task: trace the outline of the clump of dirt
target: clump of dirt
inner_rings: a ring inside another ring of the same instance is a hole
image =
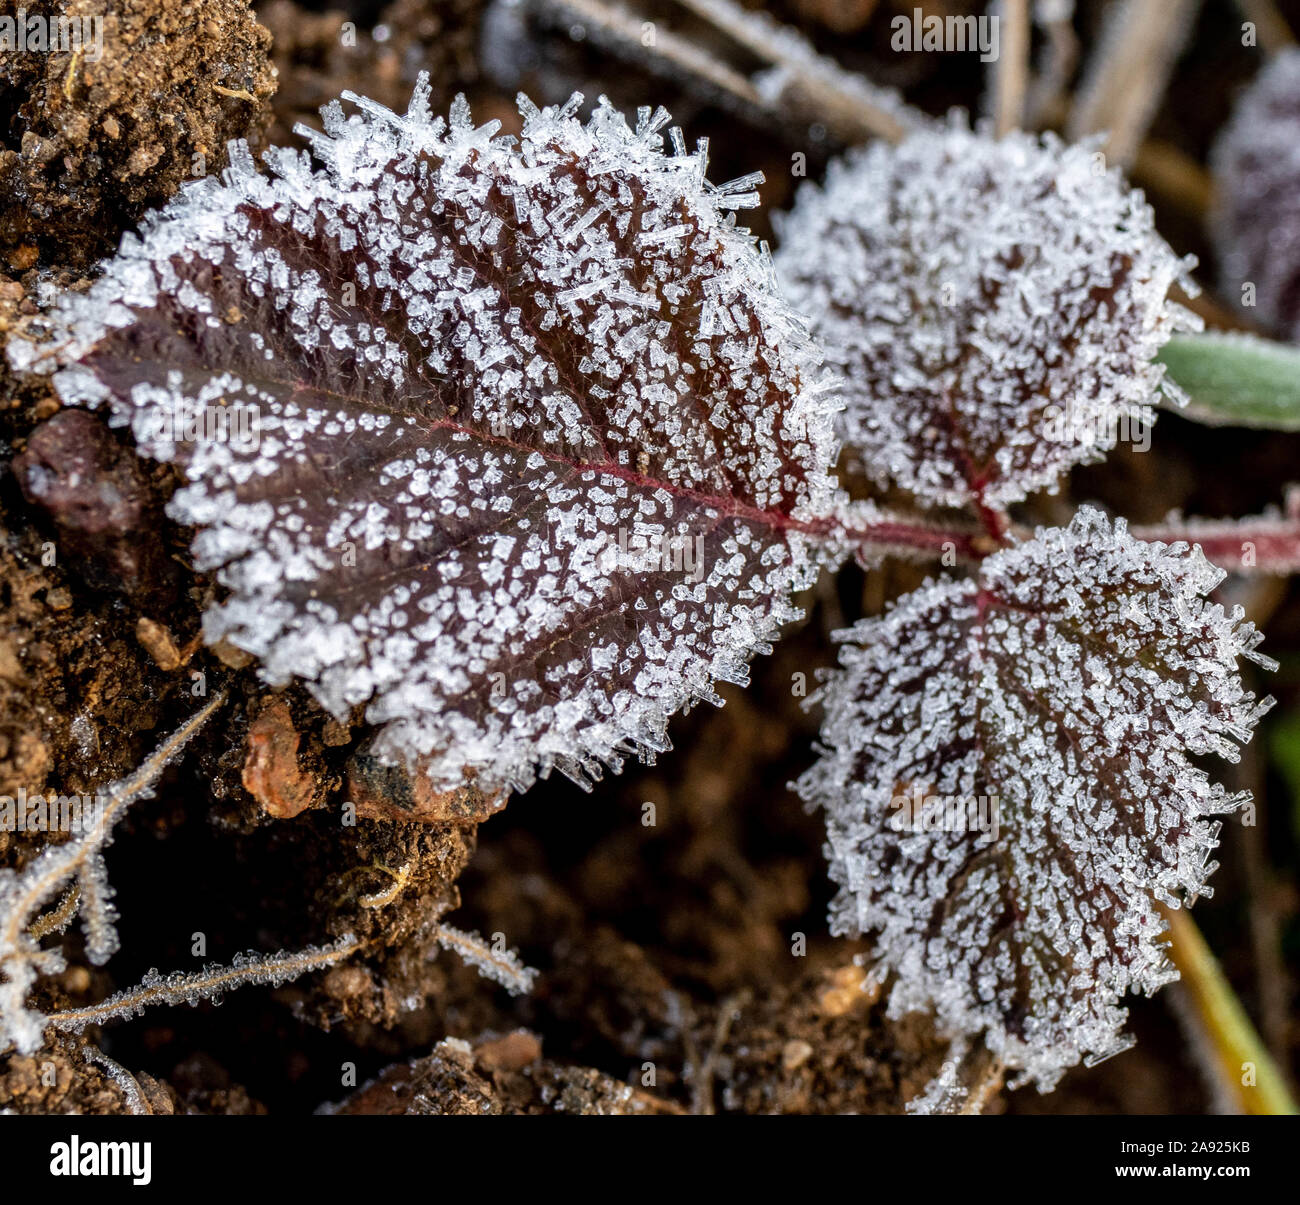
[[[178,575],[155,537],[163,516],[139,457],[111,435],[100,419],[85,411],[64,409],[37,427],[13,462],[12,470],[28,502],[43,512],[56,528],[60,545],[92,587],[130,595],[151,589],[174,594]]]
[[[947,1050],[927,1017],[916,1013],[896,1022],[885,1017],[881,988],[867,980],[861,967],[842,960],[809,972],[794,984],[757,995],[748,991],[716,1012],[710,1068],[718,1081],[718,1111],[803,1114],[892,1113],[921,1093],[936,1074]]]
[[[135,1112],[166,1116],[184,1110],[176,1091],[149,1075],[118,1072],[116,1076],[92,1058],[94,1048],[78,1041],[64,1040],[31,1056],[14,1055],[0,1062],[0,1098],[16,1113],[79,1115],[109,1115]]]
[[[0,252],[13,270],[24,271],[40,261],[64,266],[85,264],[112,250],[123,230],[132,226],[146,210],[165,203],[182,182],[212,174],[226,164],[226,141],[258,132],[270,115],[266,103],[276,86],[269,55],[270,34],[259,25],[245,0],[28,0],[28,24],[65,45],[58,21],[74,22],[79,36],[66,38],[66,49],[39,47],[0,54]]]
[[[13,1055],[0,1062],[0,1097],[17,1114],[106,1115],[137,1114],[163,1116],[178,1114],[239,1115],[266,1114],[266,1108],[210,1060],[198,1055],[178,1066],[166,1082],[144,1072],[132,1072],[108,1060],[91,1041],[62,1035],[34,1056]]]
[[[541,1042],[528,1031],[516,1031],[501,1037],[487,1037],[474,1044],[453,1037],[440,1042],[429,1056],[391,1067],[330,1112],[346,1115],[415,1115],[462,1116],[564,1114],[595,1115],[632,1115],[678,1111],[669,1104],[590,1068],[575,1067],[541,1059]]]
[[[163,700],[175,690],[129,633],[127,604],[111,595],[99,595],[100,607],[89,606],[85,582],[60,558],[58,541],[31,523],[17,532],[0,524],[0,794],[40,793],[55,775],[60,793],[90,792],[137,766],[164,715]],[[0,849],[15,835],[0,833]]]

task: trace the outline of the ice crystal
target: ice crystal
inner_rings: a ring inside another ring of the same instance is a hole
[[[485,941],[479,934],[458,929],[442,922],[432,929],[433,938],[442,948],[453,951],[468,965],[477,970],[480,975],[503,986],[513,995],[528,994],[534,989],[538,973],[523,963],[515,952]]]
[[[664,154],[665,112],[642,109],[633,127],[603,99],[586,125],[574,117],[581,98],[540,112],[521,96],[522,139],[496,137],[497,122],[475,129],[462,98],[447,121],[430,117],[423,80],[405,117],[347,93],[357,115],[331,103],[310,152],[271,150],[264,176],[238,148],[222,182],[197,183],[128,241],[87,296],[65,300],[46,345],[14,354],[21,367],[58,355],[57,387],[66,402],[107,406],[149,456],[180,462],[188,482],[170,505],[175,519],[198,528],[194,554],[230,591],[205,617],[205,635],[256,654],[271,684],[299,676],[334,715],[365,703],[381,757],[422,762],[435,783],[454,788],[472,771],[485,785],[523,788],[555,766],[581,781],[629,753],[665,750],[667,717],[693,700],[716,700],[715,681],[744,682],[747,662],[796,612],[788,600],[815,569],[800,527],[832,500],[832,412],[806,332],[776,295],[768,255],[726,212],[756,204],[755,175],[718,187],[706,182],[704,148],[688,153],[678,130]],[[257,418],[257,439],[177,438],[177,415],[210,415],[237,405]]]
[[[151,1110],[137,1080],[128,1070],[92,1045],[87,1045],[82,1052],[84,1061],[100,1068],[109,1079],[113,1081],[122,1093],[127,1110],[132,1115],[150,1115]]]
[[[996,142],[955,120],[946,128],[917,131],[896,148],[876,143],[831,166],[825,188],[805,185],[784,222],[776,269],[794,303],[805,311],[845,384],[844,442],[872,477],[893,481],[933,504],[1010,503],[1039,488],[1053,488],[1065,468],[1100,457],[1132,423],[1149,422],[1164,370],[1152,358],[1173,332],[1196,324],[1191,315],[1166,300],[1167,292],[1191,264],[1176,257],[1155,232],[1149,206],[1112,171],[1101,171],[1096,148],[1016,133]]]
[[[1258,701],[1243,686],[1236,659],[1267,660],[1254,652],[1260,636],[1237,608],[1231,615],[1204,597],[1225,576],[1196,549],[1135,541],[1124,524],[1085,507],[1068,528],[1046,530],[985,560],[974,580],[929,582],[886,614],[843,633],[842,667],[824,685],[824,755],[796,786],[806,801],[826,809],[832,877],[841,887],[832,909],[832,928],[842,934],[874,933],[883,967],[894,973],[893,1012],[930,1008],[953,1036],[983,1034],[990,1049],[1044,1089],[1083,1056],[1102,1057],[1122,1047],[1120,998],[1129,990],[1153,991],[1172,977],[1159,937],[1166,926],[1156,907],[1204,896],[1221,815],[1235,810],[1246,796],[1230,795],[1190,758],[1212,753],[1233,761],[1271,700]]]
[[[114,827],[133,803],[150,797],[159,776],[225,699],[220,692],[159,745],[134,773],[105,786],[81,831],[65,842],[49,845],[20,871],[0,868],[0,1010],[0,1050],[11,1044],[25,1054],[39,1048],[46,1018],[28,1006],[28,997],[39,976],[64,971],[67,962],[58,949],[41,949],[40,937],[59,929],[80,910],[89,960],[100,966],[118,949],[117,918],[103,856],[104,847],[112,841]],[[50,924],[36,919],[35,912],[62,891],[69,890]]]
[[[298,978],[305,973],[333,965],[358,950],[360,944],[352,934],[346,934],[335,941],[319,946],[309,946],[299,951],[280,951],[269,954],[253,951],[237,954],[229,965],[210,964],[197,971],[176,971],[165,974],[151,967],[138,984],[110,996],[94,1005],[54,1014],[44,1020],[58,1029],[79,1033],[90,1025],[99,1025],[113,1019],[140,1016],[149,1006],[186,1004],[192,1007],[204,1001],[220,1003],[225,993],[247,985],[279,987]]]
[[[1243,315],[1262,321],[1280,336],[1300,342],[1300,48],[1282,49],[1239,100],[1232,118],[1215,145],[1211,160],[1217,189],[1213,225],[1219,257],[1223,295],[1243,305]]]

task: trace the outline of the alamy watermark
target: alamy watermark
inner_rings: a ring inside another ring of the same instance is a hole
[[[160,405],[152,409],[145,420],[144,437],[162,443],[226,443],[255,450],[259,446],[261,429],[260,410],[257,405],[240,403],[225,405],[196,404],[183,400],[170,405]]]
[[[1070,404],[1063,407],[1053,403],[1045,407],[1043,412],[1044,424],[1041,438],[1048,442],[1077,445],[1109,447],[1121,442],[1132,444],[1137,452],[1145,452],[1150,448],[1153,421],[1141,415],[1090,412]]]
[[[84,834],[95,830],[102,825],[108,797],[101,795],[81,795],[29,794],[20,786],[17,796],[0,795],[0,831],[13,832],[65,832],[75,834]]]
[[[911,792],[893,797],[890,801],[892,812],[886,823],[893,831],[920,834],[935,832],[952,833],[989,833],[995,841],[999,832],[999,796],[936,795],[928,794],[920,788],[914,788]]]
[[[97,62],[103,57],[104,15],[74,17],[28,14],[26,8],[19,8],[14,16],[0,16],[0,51],[46,53],[80,53],[89,62]]]
[[[151,1141],[117,1141],[81,1139],[75,1132],[68,1141],[57,1141],[50,1146],[49,1174],[56,1177],[73,1176],[129,1178],[134,1185],[143,1186],[151,1184]]]
[[[1000,48],[1000,17],[996,15],[926,15],[922,8],[914,8],[911,15],[899,14],[891,19],[891,49],[897,52],[962,52],[979,50],[981,62],[989,63],[998,60]]]
[[[621,526],[614,537],[605,536],[595,549],[586,555],[602,574],[678,573],[691,583],[700,582],[705,575],[704,536],[687,533],[666,534],[660,531],[632,532]]]

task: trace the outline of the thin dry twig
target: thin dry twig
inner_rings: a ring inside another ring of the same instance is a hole
[[[1030,34],[1029,0],[1001,0],[997,15],[1000,21],[1000,50],[993,74],[995,132],[999,138],[1022,127],[1025,117],[1025,107],[1029,73],[1028,69]]]
[[[1212,177],[1203,165],[1173,145],[1156,139],[1147,139],[1139,148],[1131,170],[1132,179],[1147,191],[1198,219],[1203,219],[1211,204],[1213,188]]]
[[[1286,1056],[1290,981],[1282,956],[1282,924],[1273,903],[1275,892],[1267,857],[1262,813],[1256,812],[1251,823],[1242,822],[1236,847],[1245,880],[1248,923],[1252,949],[1260,1030],[1263,1040],[1280,1065]],[[1255,741],[1243,749],[1241,761],[1228,769],[1233,789],[1249,791],[1253,799],[1264,799],[1264,777],[1261,746]],[[1242,580],[1256,598],[1244,604],[1253,621],[1260,625],[1278,609],[1286,594],[1283,580]]]
[[[1133,162],[1169,80],[1177,58],[1190,35],[1201,0],[1117,0],[1108,13],[1105,26],[1095,48],[1066,127],[1069,139],[1076,142],[1094,134],[1107,134],[1104,151],[1108,159],[1126,167]]]
[[[821,123],[833,139],[852,145],[877,136],[896,143],[927,118],[904,103],[894,91],[877,87],[858,74],[843,70],[836,62],[819,54],[798,32],[769,18],[765,13],[746,10],[729,0],[678,0],[678,3],[771,65],[758,85],[776,115],[787,114],[800,121]]]
[[[1035,20],[1045,33],[1046,41],[1041,62],[1030,90],[1026,118],[1026,127],[1035,130],[1063,120],[1069,85],[1079,59],[1079,42],[1072,26],[1073,0],[1038,0],[1035,12]]]
[[[681,6],[740,49],[770,65],[765,70],[749,76],[679,34],[657,28],[649,45],[644,38],[645,17],[624,7],[599,0],[530,0],[531,7],[545,23],[566,29],[578,24],[590,40],[613,53],[728,103],[740,115],[759,124],[775,119],[806,126],[820,125],[831,139],[850,146],[876,136],[897,142],[927,117],[906,105],[895,91],[877,87],[817,52],[799,33],[762,13],[746,10],[727,0],[677,0]]]
[[[763,108],[763,98],[744,74],[728,66],[691,41],[668,30],[657,30],[653,46],[647,48],[642,41],[644,21],[640,15],[604,3],[600,0],[546,0],[540,7],[562,15],[567,23],[576,21],[582,25],[585,34],[596,43],[617,53],[621,51],[638,59],[652,55],[661,60],[660,71],[667,74],[678,72],[744,106]]]
[[[716,1113],[716,1105],[714,1095],[714,1081],[717,1063],[729,1037],[733,1025],[752,998],[752,992],[748,989],[742,989],[723,1000],[720,1004],[709,1049],[703,1060],[697,1064],[698,1070],[692,1078],[692,1113],[696,1115],[712,1115]]]

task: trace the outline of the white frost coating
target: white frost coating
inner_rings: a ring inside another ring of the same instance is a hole
[[[537,971],[525,965],[514,951],[497,948],[483,939],[479,934],[458,929],[441,922],[433,930],[434,939],[442,948],[453,951],[468,965],[478,971],[480,975],[503,986],[513,995],[529,994],[533,989],[537,978]]]
[[[1252,322],[1262,322],[1281,337],[1300,342],[1300,48],[1281,49],[1240,98],[1210,157],[1216,184],[1212,228],[1219,254],[1222,295],[1243,306],[1241,313]],[[1248,300],[1242,293],[1246,284],[1254,287]]]
[[[334,715],[364,704],[382,757],[421,763],[438,786],[526,787],[555,767],[584,783],[628,755],[666,750],[668,717],[696,700],[716,701],[715,681],[745,682],[747,661],[798,614],[789,598],[817,569],[800,527],[834,506],[832,408],[807,331],[775,294],[769,257],[724,211],[754,203],[753,176],[717,188],[706,181],[704,151],[662,153],[666,112],[643,109],[634,128],[603,100],[585,126],[574,116],[580,99],[540,112],[522,97],[523,139],[494,137],[497,122],[476,130],[461,99],[447,122],[430,117],[424,81],[404,118],[352,95],[360,116],[327,105],[324,135],[304,130],[323,172],[302,152],[271,150],[262,176],[243,151],[223,179],[193,185],[124,246],[88,295],[64,297],[44,346],[11,347],[16,368],[60,368],[55,383],[67,403],[108,406],[151,456],[179,461],[189,481],[170,504],[176,520],[197,527],[195,558],[231,591],[205,618],[205,635],[255,653],[270,683],[300,677]],[[170,444],[156,437],[157,419],[171,407],[240,404],[260,412],[260,444]],[[624,551],[654,541],[677,552],[676,565],[657,572]]]
[[[1212,753],[1233,761],[1272,699],[1258,700],[1242,686],[1237,657],[1268,663],[1254,651],[1261,637],[1237,607],[1230,615],[1204,599],[1225,574],[1185,545],[1143,544],[1093,508],[1083,508],[1067,529],[1038,530],[1034,538],[984,560],[977,580],[929,582],[885,615],[842,633],[841,665],[817,696],[825,706],[824,755],[795,785],[807,803],[826,809],[832,878],[841,886],[831,912],[833,932],[874,935],[881,968],[893,972],[892,1012],[932,1009],[951,1036],[983,1034],[989,1048],[1045,1090],[1079,1059],[1104,1057],[1124,1047],[1122,995],[1133,989],[1150,993],[1175,977],[1158,938],[1166,926],[1155,906],[1206,895],[1219,822],[1249,797],[1227,793],[1188,757]],[[996,824],[927,826],[896,800],[996,798]]]
[[[266,954],[253,951],[237,954],[229,965],[210,964],[199,970],[163,974],[156,968],[150,968],[137,985],[114,994],[93,1005],[52,1015],[47,1021],[59,1029],[80,1033],[89,1025],[98,1025],[108,1020],[141,1016],[147,1007],[157,1005],[196,1005],[205,1000],[219,1003],[226,992],[248,985],[279,987],[310,971],[333,965],[357,950],[360,944],[350,933],[332,942],[295,951],[282,951]]]
[[[779,227],[778,276],[794,304],[805,312],[845,385],[841,432],[849,455],[881,482],[892,480],[928,502],[949,505],[1011,503],[1040,488],[1054,489],[1065,468],[1098,458],[1136,424],[1153,422],[1152,402],[1161,388],[1178,397],[1153,357],[1174,332],[1199,326],[1199,320],[1166,297],[1194,262],[1177,258],[1155,232],[1150,208],[1114,171],[1099,173],[1097,148],[1017,133],[996,142],[954,120],[948,127],[915,132],[896,148],[876,143],[832,165],[825,189],[806,184]]]
[[[28,998],[39,976],[56,974],[66,969],[66,959],[59,948],[41,949],[40,937],[58,927],[42,924],[35,914],[61,891],[76,888],[45,921],[64,911],[64,925],[79,911],[85,933],[87,954],[93,963],[100,966],[118,949],[117,918],[103,855],[104,847],[111,842],[114,826],[133,802],[150,797],[157,778],[225,698],[221,691],[173,733],[133,773],[108,785],[96,796],[97,810],[86,817],[80,832],[67,841],[47,846],[20,871],[0,869],[0,1022],[0,1051],[12,1043],[21,1053],[30,1054],[40,1047],[47,1018],[28,1006]]]

